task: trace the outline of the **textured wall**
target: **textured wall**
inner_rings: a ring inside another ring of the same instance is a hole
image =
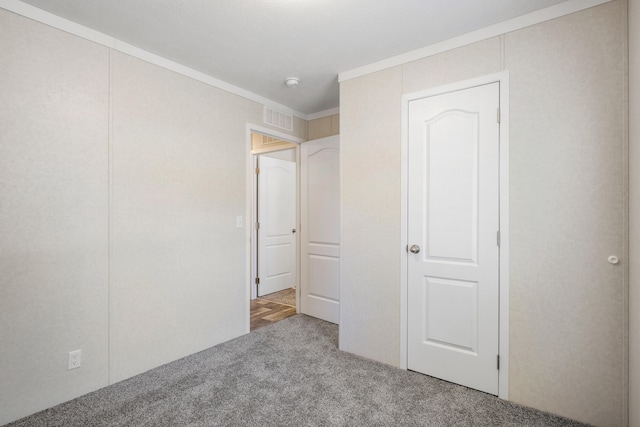
[[[402,88],[402,69],[397,67],[341,83],[341,116],[343,133],[340,138],[341,188],[341,236],[340,349],[394,365],[399,365],[399,328],[400,324],[399,299],[400,257],[397,250],[400,243],[400,155],[399,144],[401,111],[399,98]]]
[[[343,249],[341,343],[342,349],[395,365],[399,364],[400,222],[400,95],[504,70],[510,71],[510,197],[511,211],[510,400],[601,426],[623,426],[625,417],[625,317],[625,269],[627,264],[625,242],[626,159],[625,118],[625,1],[613,2],[377,73],[341,83],[341,115]],[[623,262],[615,267],[606,261],[610,254],[618,255]]]
[[[107,385],[108,303],[107,298],[108,192],[108,49],[52,29],[0,10],[0,348],[0,424]],[[68,351],[83,349],[81,369],[67,371]]]
[[[246,213],[246,123],[262,123],[261,105],[0,9],[0,344],[0,425],[240,335],[246,331],[245,230],[235,228],[236,216]],[[82,349],[82,368],[67,371],[68,351]],[[296,119],[294,137],[306,136],[306,122]]]
[[[462,47],[420,60],[408,63],[403,66],[403,93],[410,93],[447,84],[453,83],[479,76],[495,73],[502,70],[501,53],[501,37],[493,38]]]
[[[505,62],[511,78],[511,305],[511,348],[510,395],[512,400],[599,425],[622,425],[625,345],[625,270],[627,263],[625,240],[626,165],[625,116],[625,60],[624,3],[619,1],[506,35]],[[608,255],[616,255],[622,259],[620,266],[607,263]]]
[[[327,116],[312,120],[309,121],[307,126],[308,130],[307,139],[309,140],[313,140],[330,136],[337,135],[340,133],[339,128],[340,114],[335,114],[333,115]]]
[[[629,118],[629,138],[630,152],[629,157],[630,163],[629,167],[630,199],[629,225],[630,229],[629,246],[630,257],[629,262],[629,284],[630,288],[629,299],[630,350],[629,371],[630,392],[629,397],[629,425],[633,427],[640,426],[640,396],[640,123],[638,119],[640,119],[640,0],[629,0],[629,19],[628,23],[629,35],[629,61],[630,65],[629,76]]]
[[[113,51],[111,61],[112,127],[111,140],[112,207],[111,214],[111,314],[110,339],[111,382],[118,381],[167,362],[201,350],[245,333],[245,318],[244,229],[235,228],[236,216],[245,214],[245,159],[244,128],[247,121],[260,119],[261,109],[259,105],[120,53]]]

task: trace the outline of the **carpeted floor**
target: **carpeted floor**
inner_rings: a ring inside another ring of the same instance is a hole
[[[290,288],[281,291],[269,294],[259,297],[261,299],[269,301],[287,305],[295,307],[296,305],[296,288]]]
[[[489,395],[419,374],[401,370],[342,352],[337,349],[338,330],[336,325],[301,315],[297,315],[247,335],[161,367],[21,420],[9,426],[328,426],[577,426],[581,424],[506,402]]]

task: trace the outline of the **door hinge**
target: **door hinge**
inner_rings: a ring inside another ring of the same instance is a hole
[[[255,173],[258,174],[260,173],[260,168],[258,167],[255,168]]]
[[[255,284],[258,285],[260,284],[260,279],[261,278],[257,277],[255,279]]]
[[[497,246],[500,247],[501,245],[501,234],[499,230],[497,232]]]
[[[256,222],[255,226],[256,230],[260,229],[260,223],[258,222]]]
[[[497,123],[501,123],[501,111],[499,107],[497,109]]]
[[[500,357],[501,356],[497,355],[497,368],[499,371],[500,367]]]

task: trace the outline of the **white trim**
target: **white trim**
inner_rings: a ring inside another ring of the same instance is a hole
[[[257,203],[257,193],[258,189],[257,184],[257,178],[253,171],[259,167],[259,159],[258,155],[252,153],[250,156],[251,201],[249,222],[251,239],[250,244],[250,264],[251,268],[250,287],[250,299],[252,300],[257,298],[257,291],[258,291],[256,282],[258,267],[257,261],[259,248],[253,242],[257,243],[258,231],[254,225],[258,222],[257,213],[258,206]]]
[[[408,369],[408,266],[408,163],[408,119],[409,113],[408,108],[411,94],[402,96],[401,107],[401,215],[401,241],[400,252],[401,256],[400,299],[400,369]]]
[[[318,112],[310,114],[308,114],[307,119],[308,121],[329,116],[335,115],[340,113],[340,109],[341,108],[338,107],[334,108]]]
[[[453,38],[402,54],[347,71],[339,73],[338,80],[341,82],[410,62],[490,38],[573,13],[612,1],[613,0],[568,0],[568,1],[527,14]]]
[[[0,0],[0,8],[17,14],[52,27],[80,37],[164,68],[214,87],[256,102],[279,111],[287,113],[308,121],[308,115],[276,102],[183,65],[124,42],[108,35],[45,11],[17,0]]]
[[[300,145],[298,144],[294,146],[288,145],[283,146],[279,144],[277,146],[273,147],[269,147],[268,145],[264,148],[254,149],[256,150],[251,150],[251,154],[254,155],[258,155],[272,153],[280,151],[283,151],[295,148],[296,147]]]
[[[510,238],[509,223],[509,71],[494,74],[408,94],[402,96],[401,184],[401,244],[400,248],[401,258],[401,287],[400,292],[401,300],[400,345],[400,368],[407,369],[407,353],[408,342],[407,333],[408,329],[407,308],[408,281],[407,266],[408,256],[406,251],[408,235],[408,182],[408,110],[410,101],[496,82],[500,82],[500,103],[501,115],[500,138],[500,195],[500,220],[501,242],[500,251],[499,338],[500,369],[499,374],[499,398],[508,400],[509,370],[509,244]]]
[[[499,383],[499,398],[507,400],[509,397],[509,371],[510,361],[509,352],[510,322],[509,311],[510,301],[510,196],[509,142],[510,110],[510,87],[509,72],[505,71],[497,76],[500,83],[500,103],[501,115],[500,138],[500,182],[500,243],[500,294],[499,298],[500,310],[499,334],[500,338],[499,347],[500,360]]]
[[[6,10],[63,31],[76,35],[90,41],[112,48],[114,48],[115,39],[105,34],[81,25],[43,10],[17,0],[0,0],[0,7]]]
[[[296,152],[296,228],[298,231],[296,234],[296,290],[296,313],[301,313],[301,256],[302,252],[301,243],[301,171],[301,153],[300,144],[295,148]]]
[[[253,260],[252,253],[253,231],[254,231],[252,210],[253,204],[254,183],[252,171],[253,157],[250,153],[251,151],[251,128],[248,124],[246,127],[245,146],[245,166],[247,175],[245,189],[246,198],[245,205],[245,279],[248,283],[245,282],[245,321],[245,334],[250,333],[250,304],[252,297],[252,292],[254,280],[252,273],[252,264]]]
[[[623,425],[640,426],[640,367],[640,124],[637,120],[640,115],[640,0],[628,0],[628,21],[627,25],[628,35],[628,101],[627,123],[628,127],[628,147],[627,182],[629,186],[628,191],[628,263],[628,279],[627,310],[628,356],[626,370],[629,380],[625,401],[627,417],[623,417]]]
[[[250,133],[252,132],[257,133],[268,136],[277,138],[283,140],[287,142],[294,143],[298,144],[306,141],[305,139],[301,138],[288,134],[269,128],[263,126],[251,124],[246,124],[247,133],[250,139]]]

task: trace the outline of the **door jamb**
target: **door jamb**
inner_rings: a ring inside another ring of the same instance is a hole
[[[256,240],[256,232],[254,224],[255,192],[255,159],[257,155],[251,153],[251,133],[258,133],[280,139],[287,142],[299,144],[306,140],[300,138],[258,125],[247,123],[245,134],[245,154],[246,184],[245,191],[246,195],[245,208],[245,276],[246,280],[245,285],[245,333],[250,333],[250,302],[252,295],[252,291],[255,280],[255,275],[251,273],[256,271],[255,258],[253,255],[253,244]],[[299,283],[300,274],[299,267],[299,233],[296,233],[296,244],[298,253],[296,256],[297,283]],[[299,193],[296,205],[296,228],[299,229]],[[299,192],[299,167],[296,168],[297,180],[297,187]],[[299,147],[296,147],[296,163],[299,164]]]
[[[509,71],[504,71],[497,73],[409,94],[402,95],[401,179],[401,243],[400,247],[401,259],[401,278],[400,301],[401,310],[400,323],[400,368],[407,370],[408,344],[407,332],[408,328],[407,309],[408,279],[408,256],[406,249],[408,242],[408,156],[408,113],[410,101],[496,82],[500,83],[499,90],[500,107],[499,156],[499,226],[500,230],[499,265],[499,350],[500,360],[498,398],[508,400],[509,384],[509,255],[510,250],[509,215]]]

